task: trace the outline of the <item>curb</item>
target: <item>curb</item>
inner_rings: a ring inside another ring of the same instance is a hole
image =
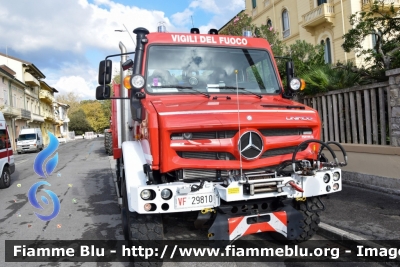
[[[391,194],[400,195],[400,178],[391,178],[372,175],[368,174],[364,174],[355,172],[343,171],[342,169],[343,183],[344,183],[381,192]]]
[[[361,245],[365,247],[374,248],[378,249],[382,248],[386,250],[389,248],[373,242],[362,237],[351,233],[341,229],[335,227],[322,222],[320,222],[319,226],[318,234],[330,240],[337,241],[345,241],[357,245]],[[379,262],[388,266],[400,266],[400,255],[392,262],[385,262],[379,261]]]

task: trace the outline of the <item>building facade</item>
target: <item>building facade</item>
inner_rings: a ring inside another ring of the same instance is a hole
[[[67,138],[68,134],[68,126],[69,120],[67,114],[67,110],[68,112],[69,105],[61,103],[57,101],[53,103],[54,108],[54,112],[56,123],[55,133],[57,137]]]
[[[286,45],[292,44],[297,40],[303,40],[314,45],[320,44],[324,45],[325,51],[325,62],[329,63],[353,61],[358,65],[362,65],[364,59],[356,57],[355,52],[345,53],[341,46],[344,41],[342,37],[352,27],[349,21],[349,17],[356,12],[369,8],[372,0],[303,0],[299,1],[287,0],[246,0],[246,7],[245,11],[252,19],[254,24],[258,26],[263,25],[268,25],[280,33],[281,38]],[[372,48],[374,44],[374,39],[372,35],[364,41],[364,47],[368,48]],[[383,3],[389,7],[392,2],[397,10],[400,5],[400,0],[385,0]]]
[[[39,95],[40,101],[40,114],[44,117],[44,121],[41,125],[42,135],[43,133],[43,139],[44,145],[49,145],[49,132],[56,135],[56,128],[57,122],[54,113],[54,107],[53,103],[55,102],[54,93],[58,91],[50,86],[45,82],[41,80],[40,85],[40,90]]]
[[[3,114],[5,118],[9,133],[11,142],[14,149],[15,147],[15,140],[19,134],[18,128],[23,125],[24,120],[26,124],[26,118],[22,118],[22,112],[20,100],[22,95],[23,97],[26,85],[21,81],[15,77],[15,72],[11,69],[4,65],[0,65],[0,109]]]
[[[43,141],[46,146],[49,142],[48,131],[54,134],[58,137],[67,136],[69,119],[66,115],[69,106],[55,101],[54,94],[58,92],[56,89],[50,86],[44,81],[45,75],[32,63],[7,55],[0,53],[0,111],[4,114],[14,149],[16,148],[15,140],[19,135],[20,131],[25,128],[41,128],[43,135]]]

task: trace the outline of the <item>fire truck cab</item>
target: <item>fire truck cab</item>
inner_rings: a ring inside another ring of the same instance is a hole
[[[196,222],[211,222],[207,237],[211,240],[223,240],[231,242],[245,235],[262,232],[274,232],[285,239],[299,242],[307,240],[318,230],[319,214],[325,208],[320,197],[342,190],[341,167],[347,164],[347,156],[341,145],[334,142],[324,143],[320,141],[321,121],[317,111],[289,99],[304,87],[303,81],[293,76],[293,64],[289,61],[287,65],[287,88],[283,86],[270,45],[267,40],[243,36],[225,36],[212,29],[208,34],[200,34],[198,29],[192,29],[191,33],[167,33],[159,26],[159,31],[152,33],[143,28],[136,28],[136,51],[128,52],[120,42],[121,53],[109,56],[99,64],[99,85],[96,91],[97,99],[113,99],[112,123],[113,151],[117,173],[116,185],[121,211],[125,238],[129,240],[163,239],[163,216],[186,212],[197,216]],[[111,57],[121,56],[121,85],[113,85],[113,94],[109,85],[111,81]],[[340,163],[330,145],[336,145],[341,148],[345,161]],[[330,152],[332,162],[321,152],[324,148]],[[126,57],[132,55],[133,60]]]

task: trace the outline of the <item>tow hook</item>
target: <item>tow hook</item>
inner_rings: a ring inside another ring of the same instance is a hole
[[[213,212],[216,213],[216,211],[212,208],[204,208],[206,209],[202,209],[201,212],[203,214],[205,214],[209,212]]]
[[[290,180],[289,185],[297,191],[300,192],[304,192],[304,190],[294,182],[292,180],[291,182]]]

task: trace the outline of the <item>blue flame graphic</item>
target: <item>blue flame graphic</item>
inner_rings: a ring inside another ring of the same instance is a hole
[[[45,215],[41,215],[35,212],[35,215],[40,219],[44,221],[49,221],[56,217],[58,214],[60,210],[60,202],[56,194],[50,190],[43,190],[49,195],[53,203],[54,207],[53,211],[50,215],[46,216]],[[36,193],[38,188],[42,185],[46,185],[50,186],[52,185],[45,181],[42,181],[35,183],[30,189],[28,193],[28,199],[29,201],[35,208],[43,210],[43,208],[38,202],[36,199]],[[48,199],[44,196],[42,196],[41,199],[47,206],[49,203]]]
[[[58,140],[52,133],[48,131],[49,139],[50,137],[50,142],[48,146],[42,151],[38,154],[34,162],[33,168],[36,174],[37,174],[42,177],[45,177],[51,175],[58,163],[58,153],[56,153],[54,157],[48,160],[47,165],[46,163],[45,169],[46,173],[44,172],[43,165],[45,161],[50,155],[56,151],[59,145],[59,141]]]

